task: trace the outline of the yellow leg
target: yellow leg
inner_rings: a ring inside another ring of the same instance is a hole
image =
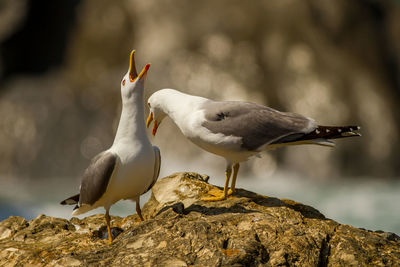
[[[109,246],[112,243],[113,239],[111,232],[110,224],[110,220],[109,211],[107,210],[105,215],[106,225],[107,223],[108,238],[109,242],[108,240]]]
[[[202,198],[202,200],[207,201],[217,201],[226,199],[226,198],[228,194],[228,190],[229,182],[232,171],[231,166],[228,166],[228,167],[225,173],[226,177],[224,189],[223,191],[219,190],[211,190],[207,193],[212,195],[215,197],[210,197]]]
[[[136,211],[138,215],[142,222],[143,220],[144,222],[144,219],[141,212],[140,203],[138,198],[136,201]]]
[[[233,166],[233,175],[231,184],[231,188],[228,191],[228,196],[234,194],[235,192],[235,186],[238,173],[240,165],[241,164],[237,163]]]

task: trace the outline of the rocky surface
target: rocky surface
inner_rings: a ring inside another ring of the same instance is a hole
[[[206,183],[207,177],[192,173],[178,173],[162,179],[154,186],[151,199],[144,205],[143,212],[146,222],[139,222],[138,216],[134,215],[123,218],[112,216],[113,231],[115,235],[119,234],[111,245],[106,244],[103,215],[95,215],[80,220],[76,218],[69,220],[40,215],[30,222],[20,217],[10,217],[0,223],[0,266],[7,266],[128,266],[400,266],[400,241],[397,235],[389,233],[368,231],[341,224],[326,218],[314,208],[289,200],[263,196],[244,190],[240,190],[225,201],[217,202],[205,202],[199,199],[215,186]]]

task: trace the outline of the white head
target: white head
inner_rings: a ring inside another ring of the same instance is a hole
[[[163,110],[163,95],[162,97],[163,89],[152,94],[148,100],[147,104],[150,110],[146,123],[147,129],[152,121],[153,121],[153,126],[152,133],[154,137],[156,133],[159,125],[160,125],[162,121],[167,115]]]
[[[138,75],[136,70],[134,56],[135,50],[133,50],[130,55],[130,62],[129,69],[125,76],[123,78],[121,82],[121,91],[122,99],[129,100],[135,92],[143,92],[144,88],[144,84],[148,69],[149,69],[150,65],[149,63],[145,65],[145,66],[139,75]]]

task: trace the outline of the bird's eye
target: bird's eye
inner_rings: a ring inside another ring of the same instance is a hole
[[[124,87],[125,83],[125,79],[123,79],[122,84]]]
[[[151,107],[150,103],[147,103],[148,107],[150,108]]]

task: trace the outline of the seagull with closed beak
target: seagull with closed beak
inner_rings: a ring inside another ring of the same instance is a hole
[[[122,199],[129,199],[136,202],[136,211],[140,219],[144,221],[140,207],[140,196],[150,190],[158,178],[160,167],[161,158],[159,149],[151,144],[148,138],[144,121],[144,86],[147,74],[150,64],[146,64],[140,74],[137,74],[134,57],[135,51],[131,51],[130,62],[128,73],[123,77],[121,84],[122,110],[120,119],[114,142],[110,148],[100,153],[92,159],[90,164],[83,174],[80,187],[80,193],[69,198],[61,202],[61,204],[74,204],[76,205],[72,213],[73,216],[85,213],[98,207],[104,207],[107,226],[109,245],[113,239],[111,232],[109,211],[111,206],[118,201]]]
[[[320,126],[312,119],[295,113],[281,112],[271,108],[254,103],[238,101],[215,101],[202,97],[186,94],[173,89],[162,89],[151,95],[147,102],[150,112],[146,124],[148,128],[153,120],[152,134],[155,135],[160,124],[165,117],[169,116],[188,139],[201,148],[207,151],[226,158],[225,184],[223,190],[213,190],[207,193],[214,196],[202,199],[208,201],[215,201],[222,200],[235,192],[235,186],[240,164],[264,150],[290,145],[311,144],[333,147],[334,143],[329,139],[360,136],[357,131],[361,128],[357,126]],[[228,188],[233,168],[233,175],[230,190]]]

